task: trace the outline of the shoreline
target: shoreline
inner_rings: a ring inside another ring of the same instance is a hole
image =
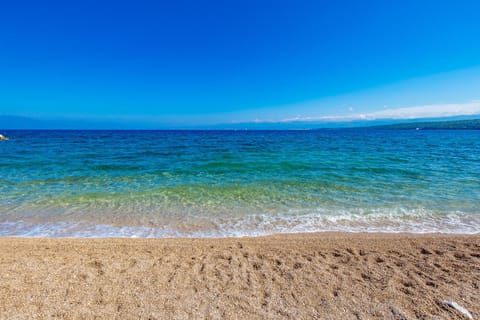
[[[33,241],[73,242],[77,241],[84,242],[106,242],[110,241],[129,242],[152,242],[152,244],[159,244],[159,242],[221,242],[246,241],[253,242],[257,241],[266,242],[273,242],[274,240],[289,241],[294,241],[311,238],[317,240],[323,238],[328,239],[335,238],[339,238],[343,239],[348,238],[373,239],[384,238],[388,240],[392,240],[392,238],[408,239],[441,238],[480,238],[480,233],[468,234],[470,233],[443,233],[439,232],[425,233],[401,232],[376,232],[336,231],[316,231],[314,232],[278,233],[254,236],[237,236],[215,237],[124,237],[115,236],[109,237],[100,236],[96,237],[56,237],[34,236],[0,236],[0,244],[5,241],[24,241],[28,242]]]
[[[194,236],[190,237],[186,236],[170,237],[158,237],[150,236],[146,237],[140,236],[87,236],[83,237],[79,236],[62,236],[58,237],[46,236],[24,236],[26,235],[13,236],[9,235],[5,236],[0,236],[0,241],[3,239],[41,239],[64,240],[135,240],[216,240],[255,239],[263,238],[290,237],[295,237],[299,236],[304,237],[312,236],[316,237],[329,236],[350,236],[380,237],[384,236],[387,237],[394,236],[409,237],[461,237],[480,237],[480,232],[474,233],[435,232],[409,232],[405,231],[397,232],[387,231],[383,232],[379,231],[318,231],[306,232],[303,231],[299,232],[290,232],[254,235],[228,236],[220,236],[216,237],[208,236],[202,237]]]
[[[434,318],[464,319],[459,312],[443,303],[447,300],[453,301],[466,308],[476,320],[480,315],[480,235],[387,233],[317,232],[281,234],[255,237],[215,238],[53,238],[0,237],[0,318],[63,318],[182,319],[298,319],[308,318],[329,319],[397,319]]]

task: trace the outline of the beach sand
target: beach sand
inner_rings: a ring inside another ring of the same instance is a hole
[[[362,319],[465,319],[458,311],[444,304],[443,300],[451,300],[468,309],[475,319],[480,319],[480,236],[417,235],[326,233],[315,234],[282,235],[253,238],[204,239],[56,239],[0,238],[0,319],[48,319],[52,318],[79,319]]]

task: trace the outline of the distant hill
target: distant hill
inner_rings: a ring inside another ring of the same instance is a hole
[[[283,123],[281,122],[263,122],[225,123],[197,125],[176,125],[175,123],[159,122],[134,119],[84,119],[62,118],[39,118],[0,114],[0,133],[5,133],[5,130],[89,130],[173,130],[177,129],[182,130],[189,130],[193,129],[204,130],[310,130],[333,129],[370,129],[374,128],[379,129],[401,129],[408,130],[417,128],[435,130],[443,129],[458,130],[463,129],[476,130],[480,130],[480,119],[475,119],[479,116],[461,116],[445,118],[430,118],[412,120],[409,122],[402,120],[388,119],[346,121],[335,122],[331,121],[303,121]]]
[[[473,119],[471,120],[464,120],[446,121],[424,122],[399,123],[395,124],[375,126],[370,126],[365,128],[401,130],[414,130],[418,129],[425,130],[480,130],[480,119]]]

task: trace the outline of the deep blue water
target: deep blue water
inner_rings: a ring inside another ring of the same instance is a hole
[[[10,141],[0,141],[0,236],[125,236],[154,237],[186,236],[207,237],[258,235],[284,232],[343,231],[423,232],[480,233],[480,131],[343,130],[308,131],[7,131]]]

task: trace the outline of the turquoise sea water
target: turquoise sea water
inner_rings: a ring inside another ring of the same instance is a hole
[[[0,236],[94,237],[99,236],[156,237],[214,237],[256,235],[290,232],[340,231],[480,233],[480,131],[318,130],[314,131],[7,131],[10,141],[0,141]]]

